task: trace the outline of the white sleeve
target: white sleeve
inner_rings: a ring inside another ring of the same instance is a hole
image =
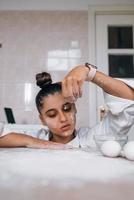
[[[11,133],[11,132],[15,132],[13,131],[12,131],[9,129],[4,127],[3,131],[0,133],[0,137],[2,137]]]
[[[15,130],[13,130],[9,127],[3,123],[4,124],[1,123],[0,137],[2,137],[12,132],[15,132]]]
[[[34,137],[38,137],[38,135],[41,131],[43,129],[47,129],[45,126],[41,125],[36,125],[20,124],[5,124],[3,128],[3,131],[0,133],[0,137],[4,136],[8,134],[13,133],[23,134],[30,135]]]
[[[108,112],[106,116],[100,125],[99,131],[104,132],[101,134],[115,134],[122,135],[126,134],[134,123],[134,102],[133,100],[129,100],[113,96],[106,93],[104,93],[104,96],[105,100],[108,110]],[[125,81],[123,80],[127,85],[134,89],[134,81]]]

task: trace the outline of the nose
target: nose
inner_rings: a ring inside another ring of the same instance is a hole
[[[59,117],[61,122],[65,122],[67,119],[66,114],[65,113],[61,111],[59,114]]]

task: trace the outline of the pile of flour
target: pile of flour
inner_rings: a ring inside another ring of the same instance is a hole
[[[113,180],[119,180],[124,179],[122,180],[131,179],[133,173],[134,176],[134,162],[131,162],[122,158],[108,158],[103,156],[98,152],[93,152],[89,150],[77,150],[79,149],[71,150],[48,150],[20,148],[14,149],[0,149],[0,169],[1,173],[0,180],[0,186],[4,184],[12,185],[12,186],[21,182],[22,181],[26,184],[31,184],[35,179],[38,184],[46,185],[51,183],[49,182],[54,182],[57,184],[64,186],[64,185],[69,186],[80,184],[87,182],[96,182],[94,181],[103,182],[107,182]]]

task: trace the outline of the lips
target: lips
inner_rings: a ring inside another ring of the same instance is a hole
[[[70,129],[71,125],[69,124],[67,124],[63,126],[62,125],[61,130],[64,130],[65,131]]]

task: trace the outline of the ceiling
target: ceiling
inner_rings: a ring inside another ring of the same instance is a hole
[[[0,0],[0,10],[88,10],[88,5],[120,5],[118,4],[125,5],[125,4],[128,5],[133,4],[134,6],[134,0]]]

